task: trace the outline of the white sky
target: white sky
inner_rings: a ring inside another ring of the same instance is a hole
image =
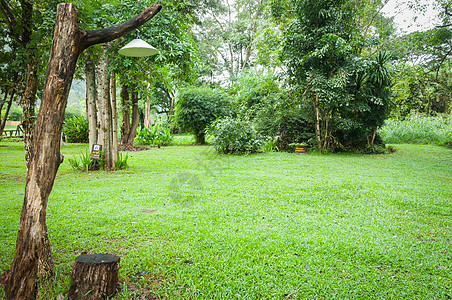
[[[415,2],[412,0],[389,0],[385,6],[382,11],[386,17],[390,17],[394,16],[394,21],[395,25],[398,29],[398,34],[403,32],[408,33],[415,31],[424,31],[432,28],[437,25],[440,25],[440,21],[437,17],[439,11],[432,6],[434,1],[430,0],[425,0],[423,1],[427,8],[425,14],[415,11],[409,8],[409,3],[413,4]]]

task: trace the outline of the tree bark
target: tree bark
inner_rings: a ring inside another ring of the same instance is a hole
[[[153,17],[161,8],[161,4],[154,4],[132,19],[120,25],[105,29],[85,32],[81,31],[77,24],[77,11],[72,3],[60,3],[57,7],[54,38],[47,69],[45,85],[41,106],[37,120],[33,142],[33,151],[30,157],[19,229],[17,237],[15,254],[11,269],[7,270],[0,278],[0,284],[4,287],[6,299],[18,299],[22,300],[35,299],[37,290],[36,279],[39,266],[52,261],[43,251],[50,248],[48,241],[46,226],[46,211],[48,199],[53,185],[58,168],[63,160],[60,150],[60,137],[66,104],[78,57],[82,51],[91,45],[108,42],[128,33],[137,28]]]
[[[131,95],[132,109],[132,120],[128,137],[127,144],[132,145],[136,136],[136,131],[138,127],[139,123],[139,112],[138,101],[139,101],[137,92],[133,91],[132,91]]]
[[[150,115],[150,111],[151,107],[150,102],[150,97],[149,95],[145,102],[144,117],[144,127],[147,127],[145,128],[150,129],[150,122],[151,124]],[[148,92],[150,89],[150,84],[148,81],[147,86]]]
[[[81,255],[76,258],[72,266],[71,285],[68,294],[68,300],[77,300],[79,299],[90,300],[106,299],[115,295],[118,287],[118,273],[120,258],[110,254],[91,254],[89,255]]]
[[[128,88],[127,86],[123,84],[121,90],[121,97],[123,112],[123,116],[121,130],[121,144],[126,145],[128,140],[128,136],[130,132],[130,110],[129,95]]]
[[[112,157],[114,163],[118,160],[118,143],[117,122],[117,107],[116,102],[117,104],[116,95],[116,77],[114,73],[111,74],[110,83],[110,89],[111,87],[110,95],[111,99],[112,119]]]
[[[27,58],[26,77],[26,83],[24,91],[20,102],[23,112],[23,117],[22,124],[24,135],[24,142],[25,158],[28,169],[29,167],[32,153],[33,141],[33,137],[36,117],[35,112],[36,100],[36,96],[38,81],[38,76],[37,72],[38,66],[37,60],[34,53],[30,51]]]
[[[319,151],[320,150],[322,146],[321,140],[320,121],[320,114],[318,105],[319,105],[318,97],[316,94],[315,99],[314,106],[316,119],[315,120],[315,133],[318,146]]]
[[[86,93],[89,129],[89,146],[90,152],[93,148],[93,145],[98,143],[98,138],[97,125],[98,125],[96,104],[97,98],[97,91],[95,77],[95,67],[94,62],[90,54],[91,51],[84,51],[85,65],[85,71]]]
[[[101,103],[102,110],[99,111],[101,116],[100,121],[100,129],[103,133],[103,143],[102,141],[103,148],[102,148],[104,163],[104,169],[109,170],[114,169],[114,164],[112,156],[112,114],[110,94],[110,78],[108,72],[108,60],[106,52],[108,46],[104,44],[102,47],[102,52],[99,58],[98,71],[99,104]]]
[[[45,88],[39,115],[37,121],[33,146],[33,152],[29,165],[25,190],[25,196],[20,221],[20,227],[17,238],[15,255],[12,268],[5,273],[5,291],[7,299],[34,299],[37,291],[35,280],[40,262],[49,258],[42,255],[42,251],[46,246],[48,240],[45,220],[48,197],[52,188],[57,170],[63,159],[60,153],[60,137],[66,103],[79,52],[73,50],[78,48],[80,41],[80,31],[77,25],[77,14],[72,4],[59,4],[57,10],[57,17],[54,35],[54,40],[47,70]]]
[[[15,93],[13,90],[12,93],[8,96],[10,96],[8,101],[5,113],[2,119],[1,118],[0,129],[0,139],[1,139],[6,123],[13,100],[15,95]],[[7,91],[6,93],[5,91],[5,102],[8,95]],[[1,111],[3,107],[3,102],[2,105],[0,107],[0,117],[1,115]]]

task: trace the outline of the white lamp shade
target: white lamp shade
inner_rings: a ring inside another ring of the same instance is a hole
[[[125,56],[136,57],[142,57],[155,55],[155,54],[159,53],[159,51],[143,40],[138,38],[139,39],[134,39],[126,45],[119,50],[118,53]]]

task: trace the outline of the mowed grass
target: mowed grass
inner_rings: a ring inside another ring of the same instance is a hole
[[[216,155],[209,146],[175,146],[128,153],[130,168],[124,171],[79,173],[70,168],[67,158],[85,151],[86,146],[67,144],[61,150],[67,159],[60,167],[48,205],[47,223],[51,242],[56,274],[53,279],[41,284],[40,299],[53,299],[69,290],[72,261],[81,253],[113,253],[121,257],[120,270],[121,291],[115,299],[128,299],[151,292],[158,298],[169,299],[448,299],[452,296],[452,234],[452,151],[442,147],[423,145],[393,145],[398,151],[390,155],[318,154],[298,155],[287,153],[270,153],[241,156]],[[21,143],[0,142],[0,160],[0,197],[1,201],[0,238],[0,272],[6,270],[12,263],[25,182],[25,171]]]

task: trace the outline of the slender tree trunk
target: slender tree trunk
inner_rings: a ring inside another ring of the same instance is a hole
[[[116,102],[117,104],[116,93],[116,77],[114,73],[112,73],[111,78],[111,89],[110,94],[111,98],[112,120],[112,157],[114,163],[118,160],[118,148],[117,117],[117,107]]]
[[[121,144],[126,145],[128,140],[128,136],[130,132],[130,112],[129,95],[128,88],[127,86],[123,84],[121,90],[121,97],[123,112],[123,116],[121,130]]]
[[[99,58],[98,71],[99,104],[101,102],[102,111],[100,111],[101,116],[101,126],[100,128],[103,133],[103,148],[102,148],[104,163],[104,170],[110,170],[114,168],[114,164],[112,156],[112,114],[110,94],[110,78],[108,72],[108,60],[106,54],[107,45],[102,45],[102,52]]]
[[[36,278],[41,264],[51,265],[52,259],[42,252],[50,248],[46,226],[46,209],[48,200],[58,168],[63,159],[60,153],[60,143],[62,126],[66,104],[78,57],[83,50],[92,45],[107,42],[124,35],[134,30],[154,16],[162,7],[158,4],[152,5],[135,17],[122,24],[105,29],[84,32],[80,30],[77,24],[77,11],[74,5],[69,3],[61,3],[57,5],[56,20],[53,43],[48,64],[44,92],[36,125],[32,151],[28,168],[24,200],[20,220],[20,225],[17,237],[15,254],[11,269],[7,270],[0,278],[0,283],[4,289],[6,299],[30,300],[36,298],[37,289]]]
[[[151,106],[150,103],[150,99],[146,99],[145,105],[144,118],[144,127],[147,127],[145,128],[150,129],[151,122],[150,115],[150,110]]]
[[[139,118],[138,95],[135,91],[131,93],[132,99],[132,122],[130,127],[130,131],[127,142],[129,145],[133,145],[134,140],[136,136],[136,131],[138,127],[139,123]]]
[[[150,129],[150,107],[151,109],[150,101],[150,97],[149,95],[145,102],[144,117],[144,127],[147,127],[145,128]],[[150,84],[148,81],[147,85],[147,89],[150,90]]]
[[[93,148],[93,145],[98,143],[98,135],[97,124],[98,126],[97,113],[96,103],[97,97],[97,91],[95,77],[95,67],[94,62],[90,55],[90,51],[84,51],[85,65],[85,71],[86,93],[89,129],[89,146],[90,152]]]
[[[376,136],[378,128],[379,127],[375,127],[372,133],[371,141],[370,146],[373,146],[375,141]]]
[[[327,114],[325,114],[325,122],[324,139],[324,147],[325,149],[329,149],[330,144],[329,141],[329,115]]]
[[[5,113],[2,119],[1,118],[0,129],[0,140],[3,133],[6,123],[9,113],[15,94],[15,93],[13,90],[12,93],[8,96],[10,96],[8,101]],[[3,102],[2,105],[0,107],[0,117],[1,115],[1,111],[3,107]],[[5,92],[5,101],[9,93]]]
[[[28,169],[32,153],[33,141],[33,137],[35,122],[36,114],[35,116],[36,96],[38,81],[38,77],[37,73],[38,65],[37,60],[33,52],[29,52],[27,59],[27,70],[26,83],[24,91],[20,102],[23,112],[23,116],[22,125],[24,133],[24,140],[25,158],[27,165]]]
[[[316,94],[314,103],[315,115],[316,119],[315,120],[315,133],[318,146],[319,151],[320,150],[322,146],[321,139],[320,120],[320,116],[318,96]]]

